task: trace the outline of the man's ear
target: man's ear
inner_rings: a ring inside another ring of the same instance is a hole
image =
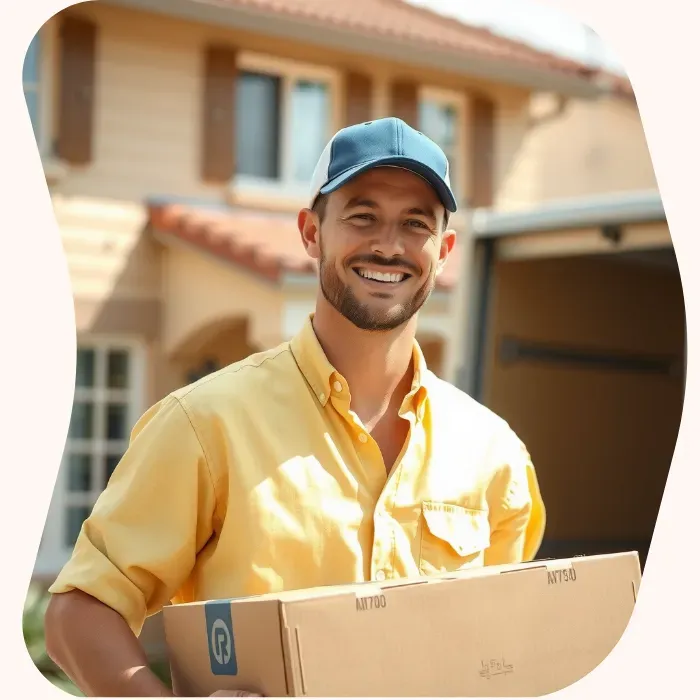
[[[321,255],[320,242],[320,222],[318,214],[311,209],[305,208],[300,211],[298,215],[298,227],[305,250],[310,257],[316,260],[320,259]]]
[[[440,252],[437,268],[437,274],[440,274],[444,268],[449,257],[454,248],[456,241],[456,231],[449,229],[443,232],[441,241]]]

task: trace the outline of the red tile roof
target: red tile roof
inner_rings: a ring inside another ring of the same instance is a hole
[[[484,28],[472,26],[422,7],[418,7],[399,0],[195,0],[200,3],[241,8],[277,16],[281,15],[327,26],[331,25],[377,39],[386,38],[404,42],[418,50],[425,48],[453,51],[516,64],[524,64],[584,78],[595,76],[596,71],[583,64],[536,49],[524,43],[497,35]]]
[[[284,274],[291,273],[315,275],[316,269],[315,263],[306,253],[301,242],[295,216],[288,214],[277,214],[241,209],[218,210],[179,204],[153,205],[148,212],[151,229],[163,239],[179,240],[188,243],[196,249],[242,267],[272,281],[279,282]],[[454,287],[457,273],[457,258],[453,255],[443,273],[438,279],[438,288],[447,289]]]

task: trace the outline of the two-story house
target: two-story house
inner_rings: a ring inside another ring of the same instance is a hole
[[[464,207],[516,208],[536,196],[521,154],[534,128],[549,117],[532,113],[533,96],[542,93],[586,101],[606,91],[589,69],[395,0],[277,0],[100,0],[70,7],[45,23],[30,46],[24,68],[25,93],[65,250],[74,294],[78,343],[75,399],[67,444],[35,570],[36,578],[51,579],[69,555],[78,531],[124,450],[132,424],[144,409],[171,390],[215,368],[290,338],[314,305],[315,274],[298,241],[294,214],[304,205],[308,178],[325,141],[343,125],[392,114],[401,116],[439,142],[450,157],[455,186]],[[459,252],[420,318],[420,338],[430,366],[447,378],[455,377],[454,287],[460,264]],[[470,238],[466,213],[454,220],[466,243]]]

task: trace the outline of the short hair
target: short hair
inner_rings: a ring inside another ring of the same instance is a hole
[[[323,222],[326,212],[328,199],[328,195],[320,193],[315,200],[312,206],[312,210],[319,216],[319,220]]]
[[[319,194],[313,203],[311,208],[319,217],[320,222],[323,223],[326,212],[329,194]],[[444,211],[445,216],[444,221],[443,232],[446,230],[449,222],[449,212],[446,208]]]

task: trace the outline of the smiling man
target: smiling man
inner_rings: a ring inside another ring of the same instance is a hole
[[[315,312],[291,342],[245,359],[169,395],[141,417],[133,432],[130,446],[82,530],[72,558],[54,583],[46,624],[48,652],[86,694],[102,696],[168,696],[172,693],[149,671],[137,637],[145,618],[169,603],[244,596],[288,589],[422,575],[534,558],[541,541],[545,517],[533,466],[524,445],[503,420],[428,370],[416,339],[417,317],[453,249],[456,235],[447,222],[457,203],[450,189],[447,158],[436,144],[398,119],[390,118],[344,128],[328,144],[315,171],[309,205],[297,217],[302,244],[319,266],[319,290]]]

